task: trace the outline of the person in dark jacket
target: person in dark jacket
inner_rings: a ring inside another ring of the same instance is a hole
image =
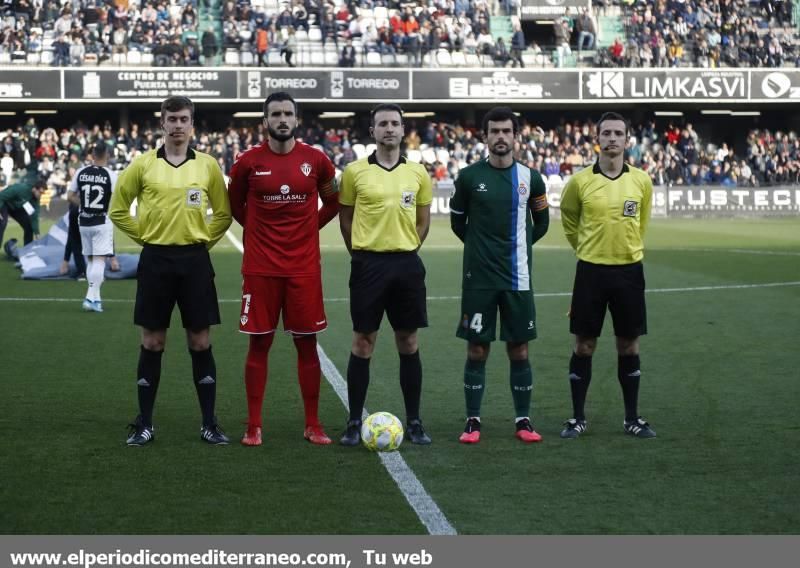
[[[43,180],[31,181],[29,176],[18,183],[10,185],[4,190],[0,192],[0,243],[1,243],[9,217],[15,219],[23,229],[24,239],[24,244],[27,245],[39,235],[39,200],[47,185]]]

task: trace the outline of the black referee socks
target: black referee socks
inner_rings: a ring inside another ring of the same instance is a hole
[[[203,420],[203,426],[210,426],[214,423],[214,418],[216,391],[216,367],[214,358],[212,353],[211,346],[207,350],[199,351],[189,350],[192,362],[193,377],[196,390],[201,409]]]
[[[140,412],[145,426],[152,426],[152,418],[155,399],[160,381],[161,369],[161,362],[163,351],[153,351],[147,350],[144,346],[140,346],[140,353],[137,371],[137,389]]]
[[[573,407],[573,417],[578,420],[585,420],[585,411],[584,409],[586,396],[592,376],[592,356],[586,357],[579,356],[573,352],[569,365],[569,376]]]
[[[640,380],[640,359],[639,355],[626,355],[618,357],[618,379],[622,389],[625,409],[625,421],[632,421],[638,418],[638,396]]]
[[[418,350],[412,354],[405,354],[399,353],[400,365],[400,383],[405,405],[407,421],[418,420],[420,411],[421,388],[422,380],[422,366]]]
[[[361,358],[351,353],[347,369],[347,384],[349,408],[349,419],[352,421],[361,421],[361,417],[366,399],[370,378],[369,368],[370,358]]]

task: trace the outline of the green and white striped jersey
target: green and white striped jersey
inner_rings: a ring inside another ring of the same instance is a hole
[[[455,189],[450,201],[451,225],[457,236],[464,242],[463,265],[463,289],[531,290],[531,246],[548,230],[549,218],[545,184],[539,173],[516,161],[510,167],[503,169],[494,168],[486,159],[474,163],[461,170],[455,182]]]

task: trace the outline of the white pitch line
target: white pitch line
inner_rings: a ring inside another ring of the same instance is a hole
[[[383,465],[391,476],[405,498],[427,530],[430,535],[457,535],[456,530],[449,522],[434,500],[427,492],[419,480],[399,452],[379,452],[379,456]],[[317,351],[320,359],[321,371],[345,407],[349,408],[346,383],[336,367],[318,342]],[[244,246],[229,230],[226,234],[228,238],[241,253]],[[363,415],[368,416],[367,408],[364,408]]]
[[[800,281],[790,281],[786,282],[780,282],[749,284],[712,285],[691,287],[646,289],[647,294],[662,293],[675,293],[699,291],[708,291],[786,287],[800,286]],[[80,301],[73,298],[53,297],[0,297],[0,302],[52,302],[56,303],[65,302],[70,303]],[[535,294],[535,298],[562,297],[571,296],[572,292],[544,292]],[[451,301],[460,300],[461,296],[452,295],[452,296],[428,296],[427,301]],[[133,303],[134,299],[104,299],[103,303]],[[349,301],[349,298],[325,298],[324,302],[336,303]],[[242,299],[220,299],[219,303],[240,303]]]
[[[647,247],[646,251],[653,252],[670,252],[713,253],[748,254],[757,255],[792,256],[800,256],[800,251],[782,251],[751,249],[742,249],[702,248],[688,247],[684,248],[664,247]],[[426,244],[423,250],[463,250],[463,244]],[[535,251],[565,251],[572,252],[572,247],[565,245],[547,245],[537,244],[534,248]],[[346,250],[344,244],[321,244],[321,249],[330,250],[342,251]]]
[[[723,253],[742,254],[763,255],[786,256],[800,256],[800,252],[796,251],[778,251],[751,249],[723,249],[701,248],[658,248],[656,249],[649,249],[647,250],[668,251],[690,252],[713,253]]]
[[[226,236],[231,242],[234,246],[239,252],[243,252],[243,244],[229,229],[226,233]]]
[[[456,531],[433,499],[427,492],[412,470],[399,452],[378,452],[381,461],[416,514],[431,535],[457,535]],[[322,372],[346,408],[349,408],[346,383],[336,367],[318,343],[317,348],[320,359]],[[367,417],[368,413],[365,407],[363,417]]]

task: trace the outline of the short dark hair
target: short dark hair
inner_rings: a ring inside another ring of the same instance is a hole
[[[401,119],[401,123],[403,123],[403,110],[398,104],[390,103],[380,103],[373,108],[370,112],[370,126],[374,127],[376,114],[380,112],[391,111],[399,113]]]
[[[488,125],[490,121],[495,122],[502,122],[510,119],[512,123],[513,133],[516,134],[519,130],[519,122],[518,118],[511,109],[510,107],[504,106],[499,106],[491,109],[484,116],[482,124],[482,129],[484,134],[488,134]]]
[[[40,178],[33,182],[32,189],[38,189],[45,190],[47,187],[47,181],[43,179]]]
[[[107,156],[108,151],[108,147],[105,142],[100,141],[93,147],[91,152],[93,157],[98,158],[103,158]]]
[[[288,92],[282,91],[277,91],[270,94],[265,100],[263,104],[263,113],[266,118],[268,110],[268,105],[272,102],[276,102],[289,101],[293,104],[295,116],[298,114],[298,107],[297,103],[294,99]]]
[[[611,120],[616,121],[622,121],[625,125],[625,133],[627,134],[629,130],[629,124],[626,118],[617,112],[609,111],[602,114],[596,124],[597,131],[599,135],[601,124],[605,121]]]
[[[189,109],[191,118],[193,119],[195,107],[193,102],[188,97],[182,96],[171,96],[164,100],[161,105],[161,116],[163,117],[166,112],[177,112],[185,109]]]

